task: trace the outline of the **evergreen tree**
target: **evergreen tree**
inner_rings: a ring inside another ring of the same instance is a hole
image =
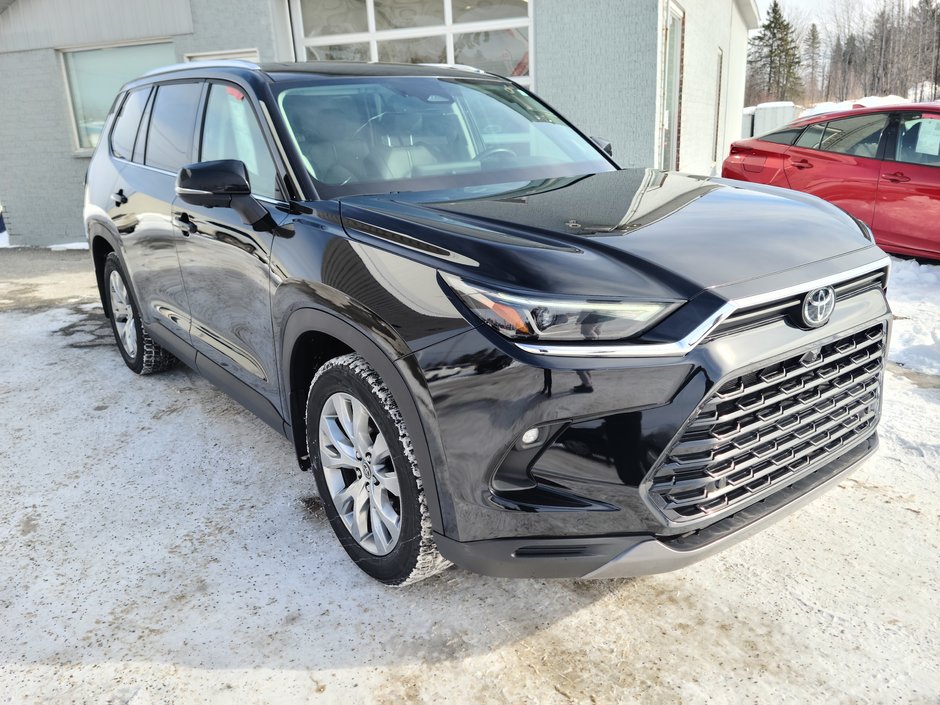
[[[796,33],[792,25],[784,16],[778,1],[774,0],[760,32],[750,43],[748,64],[753,68],[754,83],[752,95],[759,100],[798,100],[801,87],[799,72],[801,62]]]
[[[820,72],[822,57],[822,44],[817,25],[812,23],[807,33],[804,45],[803,65],[806,67],[805,96],[810,102],[815,102],[818,97],[820,85]]]

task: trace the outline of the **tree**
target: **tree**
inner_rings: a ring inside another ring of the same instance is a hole
[[[817,100],[821,83],[820,71],[822,60],[822,41],[816,24],[812,23],[808,31],[804,44],[803,64],[806,68],[805,83],[806,92],[805,97],[808,101],[813,102]]]
[[[799,72],[801,62],[796,34],[792,25],[784,16],[778,1],[774,0],[770,8],[766,22],[762,26],[760,32],[750,43],[748,64],[751,69],[750,74],[753,80],[749,97],[756,101],[777,100],[798,100],[801,87]]]

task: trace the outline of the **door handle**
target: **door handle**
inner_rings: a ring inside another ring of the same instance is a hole
[[[805,159],[797,161],[793,161],[792,164],[795,168],[800,169],[805,169],[812,168],[814,164]]]
[[[912,180],[901,172],[897,172],[892,174],[883,174],[881,178],[892,183],[902,183]]]
[[[190,218],[188,214],[184,212],[176,213],[176,217],[173,222],[175,226],[181,229],[184,236],[188,236],[196,233],[198,229],[195,223]]]
[[[116,192],[111,195],[111,199],[115,202],[115,206],[118,207],[122,205],[127,203],[128,200],[124,193],[122,188]]]

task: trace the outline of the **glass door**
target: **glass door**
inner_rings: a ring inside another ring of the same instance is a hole
[[[660,167],[665,170],[672,170],[680,168],[678,155],[679,145],[681,98],[681,81],[684,20],[682,12],[674,6],[670,6],[666,23],[664,42],[664,70],[663,77],[662,114],[660,128]]]

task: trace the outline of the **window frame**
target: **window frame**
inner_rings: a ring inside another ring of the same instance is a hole
[[[295,56],[298,61],[306,61],[307,48],[363,43],[369,46],[369,61],[378,62],[378,43],[386,40],[411,39],[445,36],[445,64],[455,64],[455,35],[471,32],[485,32],[524,28],[528,34],[528,74],[524,76],[506,76],[511,80],[531,91],[536,88],[533,28],[533,1],[527,0],[527,15],[512,18],[466,22],[455,22],[453,18],[452,0],[440,0],[444,6],[444,20],[443,24],[380,30],[376,29],[374,0],[366,0],[367,31],[338,34],[326,34],[308,38],[304,34],[302,0],[288,0]]]
[[[91,157],[96,148],[81,146],[75,108],[75,102],[72,92],[66,58],[67,54],[94,50],[127,48],[144,45],[167,44],[173,46],[172,38],[168,36],[159,36],[140,39],[79,45],[67,45],[54,47],[58,61],[61,79],[65,87],[65,94],[69,117],[69,127],[73,156],[78,157]],[[113,120],[111,126],[104,126],[107,131],[108,147],[110,155],[110,129],[113,125]],[[115,114],[114,106],[108,115]],[[99,144],[103,141],[99,137]],[[119,89],[118,96],[122,93]]]
[[[202,148],[209,97],[213,85],[232,86],[244,94],[261,133],[266,147],[275,169],[277,198],[273,198],[252,192],[252,197],[267,202],[277,204],[289,204],[289,198],[284,175],[285,169],[279,157],[277,145],[273,143],[273,137],[270,133],[271,129],[264,129],[268,122],[263,119],[253,92],[246,87],[236,82],[219,78],[207,78],[197,111],[192,148],[192,154],[196,164],[201,158]]]

